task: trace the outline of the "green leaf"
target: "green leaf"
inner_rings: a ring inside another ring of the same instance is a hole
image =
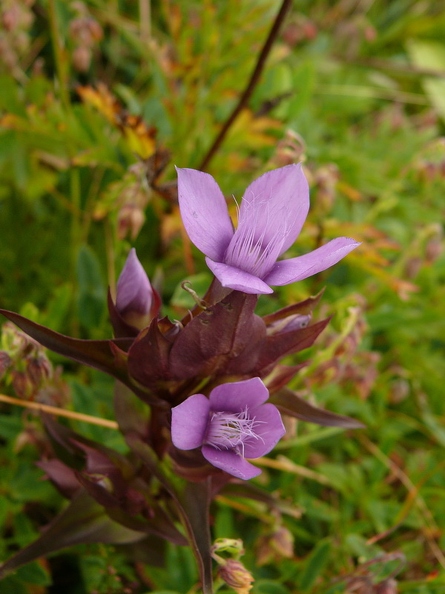
[[[19,569],[15,577],[16,577],[25,582],[41,586],[46,586],[51,584],[51,580],[47,572],[39,563],[34,562],[29,564],[26,566]]]
[[[439,73],[445,71],[445,44],[433,41],[417,40],[410,40],[407,44],[408,52],[414,65],[421,68],[435,70]],[[433,76],[426,76],[423,80],[423,84],[425,91],[434,107],[443,120],[445,120],[445,79]]]
[[[309,590],[314,584],[318,577],[322,572],[328,561],[331,549],[331,545],[330,541],[320,541],[310,555],[306,562],[306,566],[300,579],[300,588],[304,591]]]
[[[77,271],[79,287],[78,306],[78,313],[80,322],[87,328],[95,328],[103,317],[105,309],[106,293],[101,276],[101,270],[99,262],[93,251],[87,246],[81,246],[78,256],[77,267]]]
[[[283,585],[274,581],[265,579],[255,581],[253,589],[253,594],[289,594],[290,590]]]

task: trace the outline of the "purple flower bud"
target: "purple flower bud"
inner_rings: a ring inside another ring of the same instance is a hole
[[[287,332],[307,327],[310,323],[312,317],[311,314],[304,315],[300,314],[294,314],[286,317],[273,322],[269,325],[267,330],[269,335],[276,334],[283,332]]]
[[[196,394],[188,398],[182,403],[172,409],[172,442],[179,449],[188,450],[200,447],[203,455],[211,464],[238,478],[246,480],[261,474],[261,470],[249,463],[245,458],[258,458],[270,452],[285,432],[279,411],[273,404],[265,403],[269,396],[269,392],[259,377],[243,381],[223,384],[213,389],[208,398],[202,394]]]
[[[135,249],[133,247],[128,256],[124,267],[120,275],[117,283],[116,300],[116,309],[125,322],[140,329],[146,327],[159,310],[160,302],[159,297],[152,287],[147,275],[137,257]]]

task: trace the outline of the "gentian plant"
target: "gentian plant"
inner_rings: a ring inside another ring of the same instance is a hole
[[[116,379],[115,410],[117,424],[129,448],[125,455],[75,433],[46,413],[42,418],[49,438],[55,444],[54,455],[41,460],[40,467],[70,503],[33,544],[16,553],[0,567],[0,577],[38,557],[73,544],[85,542],[115,543],[162,553],[164,542],[191,546],[200,574],[202,591],[206,594],[214,593],[214,573],[239,590],[248,593],[253,579],[238,558],[222,559],[219,545],[212,546],[209,513],[212,502],[219,493],[229,497],[234,484],[239,495],[262,500],[277,516],[283,511],[278,497],[249,482],[262,471],[252,462],[268,454],[285,433],[282,415],[317,423],[348,428],[360,427],[360,422],[313,406],[286,386],[304,364],[284,365],[281,359],[311,346],[328,323],[328,319],[312,323],[311,315],[321,296],[312,297],[262,317],[254,313],[259,295],[272,292],[271,285],[282,285],[298,281],[332,266],[359,244],[350,238],[338,238],[301,257],[280,259],[298,237],[309,208],[308,186],[301,167],[293,164],[265,174],[248,186],[238,211],[238,226],[234,230],[223,194],[210,175],[189,169],[178,169],[178,199],[183,222],[192,242],[206,255],[207,264],[215,276],[206,294],[196,300],[196,306],[178,322],[160,316],[161,301],[132,249],[117,284],[116,300],[109,293],[108,306],[114,337],[107,340],[83,340],[61,335],[13,312],[0,309],[1,313],[36,341],[55,352],[108,373]]]

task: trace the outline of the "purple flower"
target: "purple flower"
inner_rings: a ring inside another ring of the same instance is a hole
[[[116,297],[116,310],[127,323],[139,328],[143,328],[148,325],[149,321],[156,315],[160,305],[159,297],[152,287],[147,275],[137,257],[135,249],[132,248],[127,258],[126,262],[117,282]]]
[[[264,404],[269,397],[269,393],[261,379],[256,377],[248,380],[219,385],[211,391],[209,398],[201,394],[192,395],[179,405],[172,409],[172,422],[171,431],[173,444],[180,450],[190,450],[200,447],[203,455],[211,464],[238,478],[249,479],[261,474],[261,470],[249,463],[245,458],[257,458],[270,452],[285,432],[279,411],[275,406],[269,403]]]
[[[296,240],[306,219],[309,207],[309,196],[308,185],[300,165],[289,165],[264,174],[248,186],[238,211],[238,228],[234,230],[223,194],[213,177],[206,173],[190,169],[178,169],[178,193],[180,210],[184,225],[191,240],[206,256],[206,263],[224,287],[255,294],[272,293],[271,285],[281,286],[307,278],[334,265],[360,244],[347,237],[337,238],[307,254],[281,261],[276,261]]]

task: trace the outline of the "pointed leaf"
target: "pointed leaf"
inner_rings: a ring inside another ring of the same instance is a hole
[[[250,481],[242,481],[235,483],[231,482],[225,485],[222,490],[222,494],[228,496],[232,500],[237,497],[250,499],[264,503],[272,509],[297,519],[301,518],[302,514],[302,510],[295,503],[282,500],[275,494],[271,494],[265,491],[254,483]]]
[[[79,482],[76,476],[75,471],[58,459],[54,458],[49,460],[43,460],[36,463],[36,465],[44,471],[47,477],[65,498],[71,499],[80,488]]]
[[[0,309],[0,313],[18,326],[26,333],[45,347],[59,354],[76,361],[90,366],[105,372],[125,382],[125,374],[120,370],[116,368],[114,357],[110,347],[110,343],[114,343],[120,348],[127,350],[133,341],[127,338],[110,340],[87,340],[72,338],[51,330],[24,317],[11,311]]]
[[[187,531],[190,543],[201,574],[203,594],[213,594],[212,579],[212,563],[210,552],[209,511],[210,499],[210,478],[206,482],[196,483],[188,483],[182,495],[180,495],[169,478],[160,466],[160,463],[152,449],[135,435],[131,434],[126,437],[128,445],[140,458],[166,489],[176,504],[178,512]]]
[[[307,366],[307,361],[297,365],[289,366],[281,365],[277,365],[272,373],[272,375],[267,378],[267,388],[271,394],[285,387],[296,374],[302,369]]]
[[[78,470],[84,466],[88,453],[97,451],[100,456],[104,456],[112,460],[121,465],[125,465],[125,460],[123,456],[114,450],[106,447],[106,446],[84,437],[68,427],[57,422],[52,415],[46,414],[42,414],[45,429],[51,440],[52,446],[57,454],[57,458],[61,460],[71,468]]]
[[[124,527],[109,518],[102,507],[91,498],[84,490],[78,492],[67,507],[48,526],[39,538],[16,554],[0,566],[0,580],[9,573],[34,560],[60,550],[77,544],[88,543],[122,544],[135,542],[144,538],[145,534]]]
[[[158,503],[153,500],[148,506],[149,512],[143,516],[139,514],[131,513],[127,511],[126,505],[130,505],[131,511],[131,496],[136,497],[136,502],[138,501],[138,497],[143,498],[143,494],[138,491],[132,491],[119,494],[115,494],[107,489],[98,481],[94,475],[90,476],[86,473],[77,473],[79,481],[83,486],[92,498],[105,508],[108,516],[119,524],[131,530],[138,532],[159,536],[177,545],[186,545],[188,540],[180,533],[164,510]],[[143,486],[143,483],[137,486]]]
[[[297,314],[302,315],[306,315],[311,314],[313,310],[319,303],[324,293],[324,288],[316,296],[312,296],[305,300],[288,306],[270,314],[263,316],[263,319],[267,326],[278,321]]]
[[[296,353],[311,346],[315,341],[318,336],[331,320],[328,318],[310,326],[267,336],[262,343],[257,365],[256,364],[255,371],[264,374],[264,370],[269,367],[283,357],[289,354]]]
[[[304,421],[326,426],[341,427],[347,429],[355,429],[365,427],[362,423],[352,418],[334,413],[317,407],[309,403],[292,390],[285,388],[270,397],[269,402],[276,405],[282,413],[298,418]]]
[[[124,434],[133,433],[141,437],[141,439],[146,439],[147,435],[149,415],[149,408],[141,402],[127,386],[117,381],[114,390],[114,411],[116,420],[118,423],[120,431]]]
[[[198,483],[189,482],[186,486],[181,498],[184,517],[188,530],[195,556],[198,562],[200,574],[202,582],[202,590],[204,594],[213,594],[211,544],[209,518],[210,496],[210,477],[207,481]]]

